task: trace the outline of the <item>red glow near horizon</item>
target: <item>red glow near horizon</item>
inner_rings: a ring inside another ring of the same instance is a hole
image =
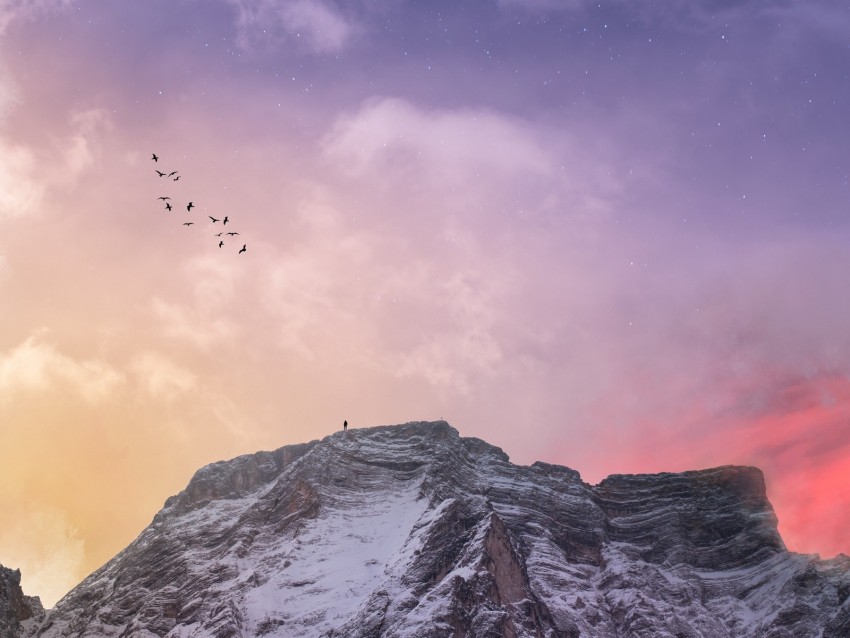
[[[795,551],[829,556],[848,551],[847,530],[850,526],[850,456],[847,452],[850,445],[850,380],[839,377],[799,383],[788,388],[781,399],[789,399],[786,412],[766,415],[741,425],[740,454],[749,456],[764,467],[770,497],[779,518],[779,528],[789,548]]]
[[[789,550],[802,553],[817,553],[825,558],[850,551],[847,530],[850,525],[850,380],[842,375],[785,382],[766,399],[762,398],[752,405],[753,388],[739,388],[742,407],[717,413],[704,405],[691,406],[689,413],[678,420],[675,432],[666,431],[655,421],[647,421],[635,426],[632,431],[641,433],[602,455],[598,453],[595,465],[617,473],[640,473],[685,470],[732,464],[757,466],[764,472],[769,499],[777,515],[779,530]]]

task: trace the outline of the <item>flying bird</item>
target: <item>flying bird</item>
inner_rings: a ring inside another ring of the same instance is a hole
[[[158,157],[155,153],[153,154],[152,155],[152,160],[156,162],[158,162]]]
[[[194,224],[194,222],[186,222],[182,224],[185,226],[190,226]]]
[[[223,225],[226,225],[229,219],[226,215],[223,221]]]
[[[179,180],[181,176],[180,175],[176,175],[178,176],[174,177],[173,181],[175,181],[175,182]]]
[[[246,246],[244,243],[243,246],[238,252],[238,254],[240,254],[244,252],[246,252]]]
[[[222,237],[220,236],[224,233],[222,232],[218,233],[214,236],[218,237]]]
[[[165,204],[166,210],[171,211],[172,209],[172,205],[170,203],[166,202],[166,206]]]
[[[211,216],[208,216],[212,221],[214,223],[218,222],[219,220]]]
[[[239,235],[239,233],[237,232],[228,232],[227,235],[232,236]]]
[[[220,249],[223,245],[223,241],[220,241],[219,244]]]
[[[170,177],[175,175],[179,172],[178,171],[174,171],[170,173],[169,172],[167,176]]]
[[[194,206],[193,202],[190,201],[188,205],[187,206],[187,211],[191,211],[191,210]]]
[[[166,173],[159,171],[155,169],[155,172],[161,177],[166,176]]]
[[[170,197],[166,196],[161,196],[157,198],[160,200],[167,200],[171,199]]]

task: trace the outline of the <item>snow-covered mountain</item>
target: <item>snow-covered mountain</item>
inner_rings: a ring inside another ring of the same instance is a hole
[[[726,638],[850,638],[850,558],[827,561],[786,551],[759,470],[748,467],[726,467],[675,474],[611,476],[595,487],[584,483],[573,469],[546,464],[514,466],[500,449],[474,438],[463,438],[445,422],[417,423],[339,432],[322,440],[215,463],[199,470],[184,491],[171,498],[136,540],[62,599],[33,634],[42,637],[352,637]]]

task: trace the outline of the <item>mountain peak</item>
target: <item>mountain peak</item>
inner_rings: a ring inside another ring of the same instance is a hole
[[[51,612],[37,635],[53,638],[77,636],[256,636],[412,637],[469,636],[612,638],[616,636],[714,638],[750,635],[836,638],[850,636],[850,578],[846,561],[822,561],[788,552],[781,541],[759,469],[729,466],[691,472],[610,476],[594,487],[583,482],[576,471],[552,464],[514,465],[502,450],[479,439],[463,437],[444,420],[339,431],[320,440],[242,456],[201,467],[181,493],[169,499],[150,525],[131,545],[69,593]]]
[[[444,420],[431,422],[416,421],[398,425],[376,426],[338,431],[323,438],[306,443],[284,446],[273,451],[262,451],[237,457],[228,461],[218,461],[205,466],[197,471],[183,492],[166,500],[164,511],[176,507],[178,511],[184,511],[195,504],[221,498],[229,498],[253,489],[278,477],[290,464],[318,447],[320,454],[368,454],[372,453],[399,454],[412,449],[435,451],[441,447],[462,449],[472,456],[490,456],[508,463],[510,458],[501,449],[477,438],[460,436],[458,431]]]

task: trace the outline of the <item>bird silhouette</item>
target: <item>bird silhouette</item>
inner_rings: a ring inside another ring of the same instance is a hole
[[[155,169],[156,174],[160,177],[165,177],[170,178],[175,182],[180,180],[181,176],[177,170],[171,171],[162,171]],[[227,232],[223,231],[213,235],[219,239],[218,247],[223,249],[225,242],[222,238],[225,235],[229,237],[239,236],[241,234],[235,231]],[[168,196],[160,196],[156,198],[163,203],[166,211],[170,212],[173,211],[172,197]],[[222,218],[217,218],[211,215],[207,215],[213,224],[221,221],[224,227],[230,222],[230,218],[226,215]],[[197,208],[193,201],[189,201],[186,205],[187,212],[191,213],[192,209]],[[247,251],[247,244],[243,244],[236,254],[241,254]],[[156,153],[152,153],[151,160],[158,163],[160,158]],[[189,228],[197,223],[189,221],[181,224]]]

